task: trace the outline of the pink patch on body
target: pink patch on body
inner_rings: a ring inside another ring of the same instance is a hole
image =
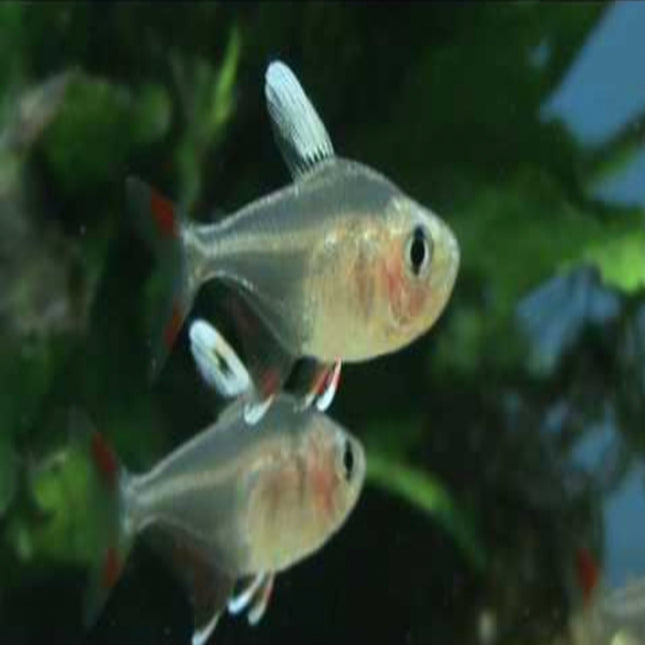
[[[405,269],[397,252],[393,261],[385,262],[382,266],[382,270],[387,296],[397,320],[402,324],[407,324],[421,313],[427,297],[427,287],[421,284],[413,284],[405,273]]]
[[[150,204],[150,209],[158,231],[162,236],[169,237],[176,237],[177,231],[176,219],[174,209],[174,205],[155,191],[151,189]]]
[[[115,486],[118,467],[118,462],[112,449],[102,436],[97,432],[92,434],[91,443],[91,452],[93,460],[96,466],[105,479],[106,483],[111,487]]]
[[[331,515],[333,508],[333,492],[334,480],[333,471],[330,463],[322,463],[318,460],[312,464],[310,471],[311,481],[315,498],[317,505],[324,513],[327,516]]]

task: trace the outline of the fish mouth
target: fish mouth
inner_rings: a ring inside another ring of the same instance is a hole
[[[455,284],[461,261],[461,256],[459,244],[456,237],[451,229],[446,225],[444,225],[444,235],[446,251],[445,252],[445,268],[444,287],[446,290],[446,296],[449,296]]]

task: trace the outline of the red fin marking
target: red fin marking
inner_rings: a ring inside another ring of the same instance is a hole
[[[332,386],[335,391],[337,388],[340,377],[341,365],[340,361],[336,361],[332,366],[324,371],[316,382],[314,389],[317,395],[320,395]]]
[[[114,547],[109,547],[106,552],[103,566],[102,579],[102,583],[105,589],[111,589],[116,583],[121,573],[122,566],[117,552]]]
[[[105,479],[107,484],[111,487],[115,486],[118,467],[118,463],[115,455],[112,449],[105,440],[100,433],[96,432],[92,434],[91,443],[91,453],[95,464]]]
[[[590,600],[593,593],[597,586],[600,572],[599,567],[597,563],[587,548],[581,547],[576,552],[576,564],[578,576],[578,580],[582,590],[584,603],[587,604]]]
[[[253,337],[257,334],[257,324],[252,320],[236,298],[230,296],[229,301],[229,307],[231,312],[234,316],[237,324],[242,334]]]
[[[178,335],[182,325],[182,316],[180,307],[174,302],[172,309],[171,317],[169,322],[164,331],[164,341],[168,350],[172,347]]]
[[[331,383],[334,389],[337,390],[340,379],[342,362],[339,359],[334,366],[332,370],[331,377]]]
[[[151,212],[156,224],[158,231],[162,236],[173,237],[177,237],[177,223],[172,202],[166,199],[154,190],[151,190],[150,203]]]
[[[320,395],[325,389],[328,377],[328,373],[326,367],[321,368],[317,369],[310,391],[315,393],[316,395]]]
[[[312,464],[310,468],[310,475],[313,487],[314,494],[318,503],[319,507],[327,516],[331,515],[333,508],[333,492],[334,480],[333,478],[331,465],[328,461],[323,463],[317,462]]]
[[[269,368],[262,376],[259,385],[259,389],[263,396],[267,397],[275,393],[280,386],[281,380],[281,373],[279,369],[275,368]]]

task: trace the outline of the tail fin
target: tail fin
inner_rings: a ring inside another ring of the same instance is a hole
[[[105,439],[92,425],[85,415],[73,409],[70,415],[71,449],[78,452],[89,471],[86,482],[89,488],[88,497],[92,505],[88,512],[88,521],[95,522],[96,549],[95,555],[90,564],[89,579],[84,611],[84,622],[88,627],[94,623],[122,572],[134,538],[127,529],[126,493],[129,476],[120,464],[113,450]]]
[[[184,232],[189,225],[183,218],[174,204],[145,183],[130,176],[126,181],[127,201],[134,217],[133,221],[139,234],[148,244],[155,257],[158,266],[155,286],[157,306],[153,307],[151,326],[152,353],[149,373],[151,378],[156,377],[161,370],[184,323],[199,285],[195,278],[197,271],[189,264],[196,259],[186,250]]]

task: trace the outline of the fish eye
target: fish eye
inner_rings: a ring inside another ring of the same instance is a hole
[[[353,451],[350,441],[346,440],[344,445],[343,458],[343,463],[345,479],[348,481],[350,481],[352,477],[355,463]]]
[[[432,239],[426,229],[417,225],[408,239],[406,247],[406,259],[409,268],[414,276],[419,276],[425,272],[431,262],[432,256]]]

